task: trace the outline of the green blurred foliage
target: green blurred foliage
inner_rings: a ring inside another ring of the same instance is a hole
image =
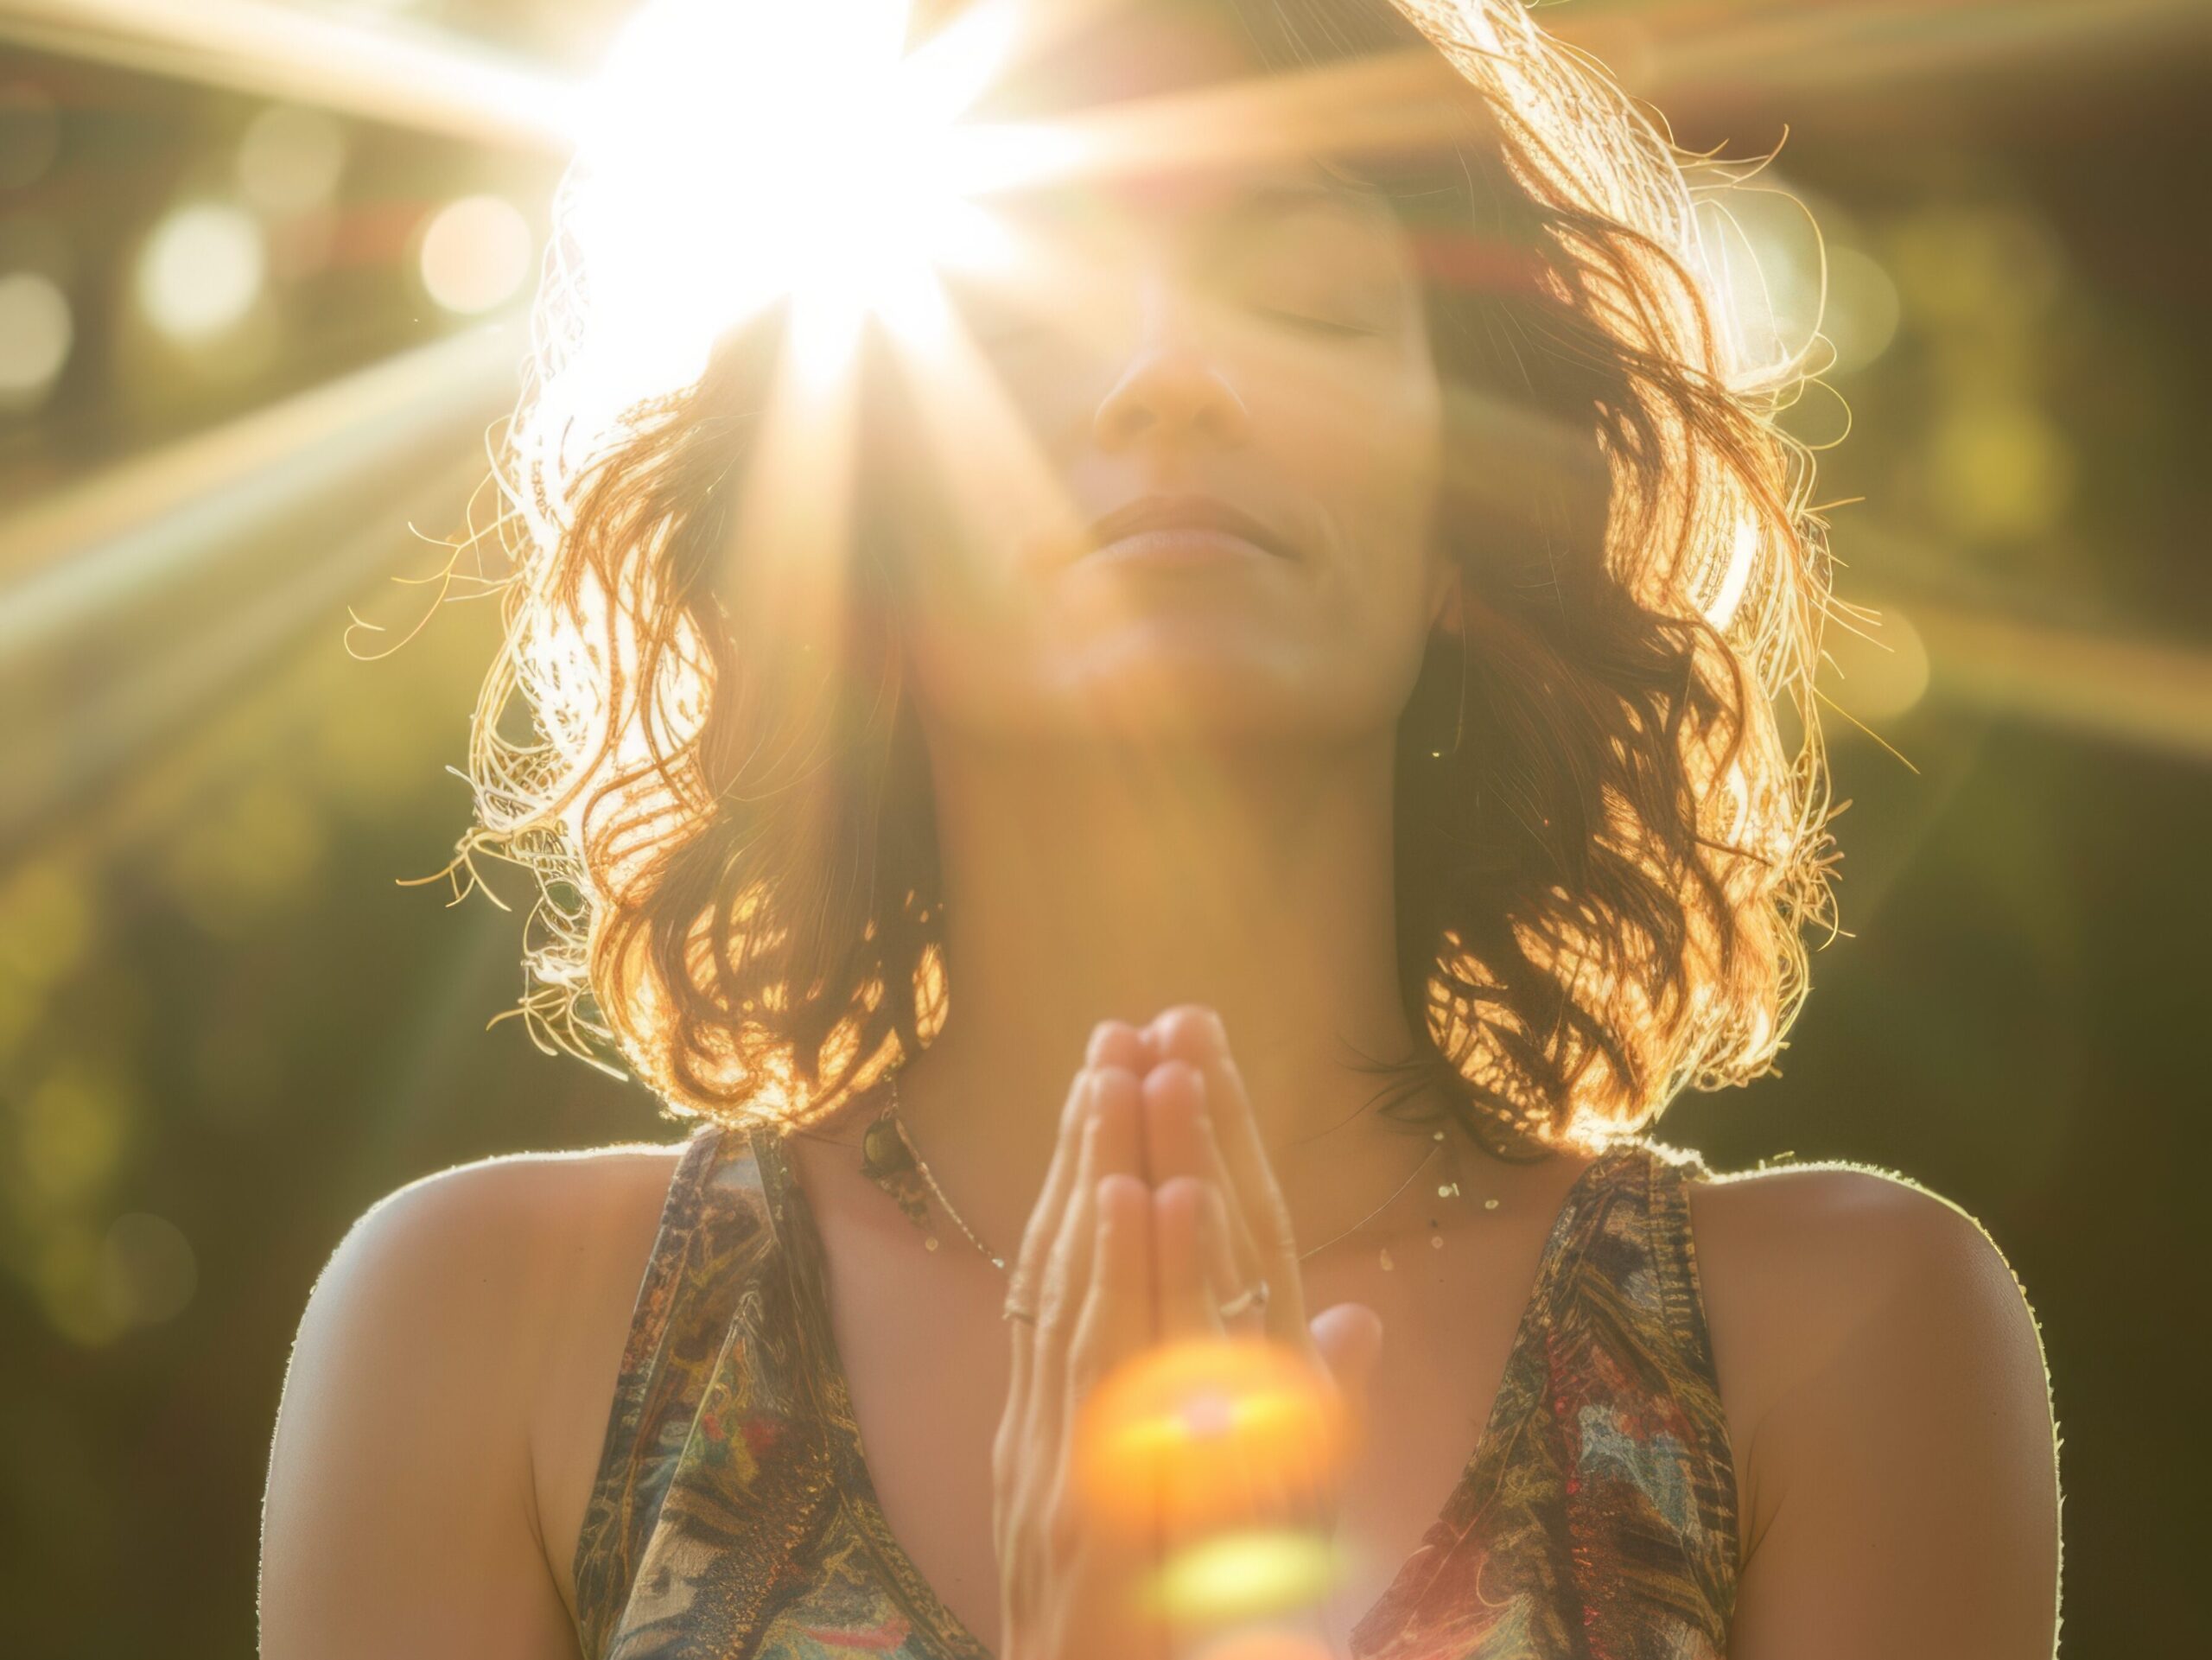
[[[2074,76],[2057,65],[1918,85],[1908,108],[1866,87],[1795,105],[1672,113],[1683,143],[1753,154],[1792,124],[1779,169],[1812,203],[1830,240],[1832,385],[1789,413],[1808,442],[1852,435],[1822,458],[1821,499],[1864,498],[1834,512],[1840,594],[1894,608],[1893,652],[1840,638],[1832,695],[1881,737],[1834,722],[1845,933],[1814,957],[1815,992],[1776,1078],[1677,1104],[1662,1132],[1732,1168],[1777,1154],[1850,1157],[1909,1173],[1980,1217],[2007,1253],[2043,1320],[2065,1441],[2068,1654],[2179,1654],[2208,1632],[2188,1572],[2200,1541],[2202,1431],[2157,1406],[2195,1376],[2187,1294],[2209,1265],[2191,1191],[2208,914],[2202,760],[2069,736],[1942,695],[1912,616],[1923,598],[2212,646],[2200,490],[2209,230],[2182,159],[2207,136],[2202,64],[2152,54]],[[286,1351],[310,1285],[347,1226],[374,1200],[423,1173],[496,1152],[674,1137],[644,1091],[534,1051],[504,1012],[519,991],[520,873],[493,875],[515,913],[430,885],[467,812],[455,766],[497,617],[482,606],[447,607],[405,648],[371,664],[345,655],[341,613],[319,614],[156,746],[66,797],[0,858],[0,1587],[8,1652],[44,1656],[237,1656],[252,1651],[258,1503]],[[45,86],[60,111],[54,157],[28,186],[0,178],[0,267],[55,270],[79,314],[71,359],[43,404],[0,419],[0,491],[14,500],[436,334],[403,269],[407,226],[435,203],[481,188],[542,200],[544,169],[386,131],[348,132],[342,208],[359,257],[311,258],[236,353],[186,362],[129,323],[129,273],[138,240],[168,203],[217,181],[257,102],[28,55],[0,60],[0,80]],[[480,0],[445,19],[580,64],[604,41],[608,8],[512,9]],[[113,657],[41,665],[35,713],[9,709],[5,736],[67,755],[74,699],[130,665]],[[413,600],[378,582],[359,600],[404,631]],[[403,571],[435,569],[442,550],[401,540]]]

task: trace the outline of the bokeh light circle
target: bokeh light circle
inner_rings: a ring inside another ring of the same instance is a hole
[[[326,205],[334,194],[347,158],[347,137],[342,124],[327,111],[292,105],[275,105],[257,115],[241,139],[236,158],[236,174],[240,193],[250,204],[266,213],[279,215],[298,214]]]
[[[1923,637],[1906,614],[1885,604],[1872,620],[1831,628],[1824,638],[1824,651],[1835,666],[1834,701],[1855,721],[1872,723],[1900,716],[1916,706],[1929,689],[1931,670],[1929,651]]]
[[[100,1273],[105,1298],[114,1313],[136,1324],[156,1324],[175,1318],[189,1305],[198,1285],[198,1258],[187,1237],[171,1221],[146,1212],[124,1214],[111,1225],[102,1243]]]
[[[36,272],[16,271],[0,277],[0,407],[20,411],[38,403],[50,389],[68,358],[74,340],[73,320],[67,297],[54,281]]]
[[[1835,371],[1849,373],[1874,361],[1888,348],[1897,333],[1902,310],[1897,286],[1885,267],[1870,254],[1850,245],[1831,245],[1827,251],[1827,283],[1822,328],[1836,350]]]
[[[501,197],[486,194],[461,199],[444,207],[431,221],[423,234],[418,266],[424,289],[437,305],[457,315],[474,315],[493,311],[514,297],[529,275],[535,243],[529,224],[519,210]]]
[[[138,299],[148,318],[163,334],[190,343],[223,334],[245,318],[262,292],[267,272],[266,250],[259,227],[251,215],[232,205],[209,202],[181,207],[164,219],[148,239],[138,268]]]

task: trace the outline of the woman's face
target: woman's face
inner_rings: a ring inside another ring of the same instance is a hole
[[[888,518],[916,713],[930,739],[1277,735],[1324,741],[1391,730],[1409,696],[1450,574],[1432,534],[1440,468],[1440,398],[1408,236],[1379,198],[1299,155],[1287,159],[1058,184],[994,204],[1008,226],[1043,262],[1022,286],[951,278],[955,304],[1006,419],[940,417],[934,441],[921,436],[928,416],[909,407],[893,445]],[[1123,9],[1110,40],[1085,36],[1080,65],[1053,82],[1076,103],[1129,96],[1253,73],[1216,25]],[[922,399],[952,385],[909,371],[904,398]]]

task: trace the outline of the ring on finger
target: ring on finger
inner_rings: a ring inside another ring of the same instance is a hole
[[[1230,1320],[1253,1308],[1265,1308],[1270,1290],[1265,1278],[1262,1277],[1219,1307],[1219,1314],[1224,1320]]]

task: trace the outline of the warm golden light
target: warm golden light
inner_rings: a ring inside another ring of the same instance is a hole
[[[234,163],[240,194],[254,207],[273,215],[296,214],[327,206],[335,192],[347,161],[349,142],[346,128],[327,111],[298,105],[276,105],[257,115],[241,138]]]
[[[1255,1619],[1313,1606],[1325,1599],[1337,1579],[1337,1558],[1328,1541],[1314,1531],[1287,1530],[1225,1533],[1177,1553],[1162,1567],[1153,1588],[1156,1610],[1170,1619],[1193,1623]]]
[[[1338,1477],[1348,1451],[1350,1428],[1338,1399],[1298,1354],[1265,1339],[1197,1339],[1147,1350],[1110,1374],[1086,1404],[1077,1457],[1084,1493],[1103,1523],[1141,1529],[1163,1517],[1171,1536],[1197,1536],[1215,1529],[1249,1527],[1255,1517],[1310,1503]],[[1211,1573],[1192,1570],[1204,1584]]]
[[[491,312],[515,296],[530,274],[535,243],[529,224],[518,208],[500,197],[486,194],[464,198],[448,204],[431,219],[423,236],[418,266],[425,291],[444,309],[467,316]]]
[[[953,129],[962,112],[990,82],[1012,41],[1012,5],[977,5],[912,54],[906,54],[906,0],[860,0],[837,8],[734,6],[702,0],[659,0],[639,14],[617,43],[588,99],[565,219],[568,258],[588,275],[588,313],[600,397],[616,407],[696,379],[716,337],[766,306],[791,299],[792,350],[817,380],[845,360],[865,317],[877,315],[897,331],[931,333],[943,321],[933,270],[994,258],[1003,242],[968,194],[1019,176],[1045,149],[1037,133]]]
[[[228,204],[205,202],[183,207],[162,222],[147,243],[139,268],[138,296],[147,316],[163,334],[181,341],[194,343],[224,334],[243,320],[259,297],[266,277],[266,251],[260,229],[250,215]]]
[[[67,359],[74,338],[73,315],[65,293],[49,278],[37,272],[16,271],[0,277],[0,410],[16,412],[35,407],[44,397]]]

